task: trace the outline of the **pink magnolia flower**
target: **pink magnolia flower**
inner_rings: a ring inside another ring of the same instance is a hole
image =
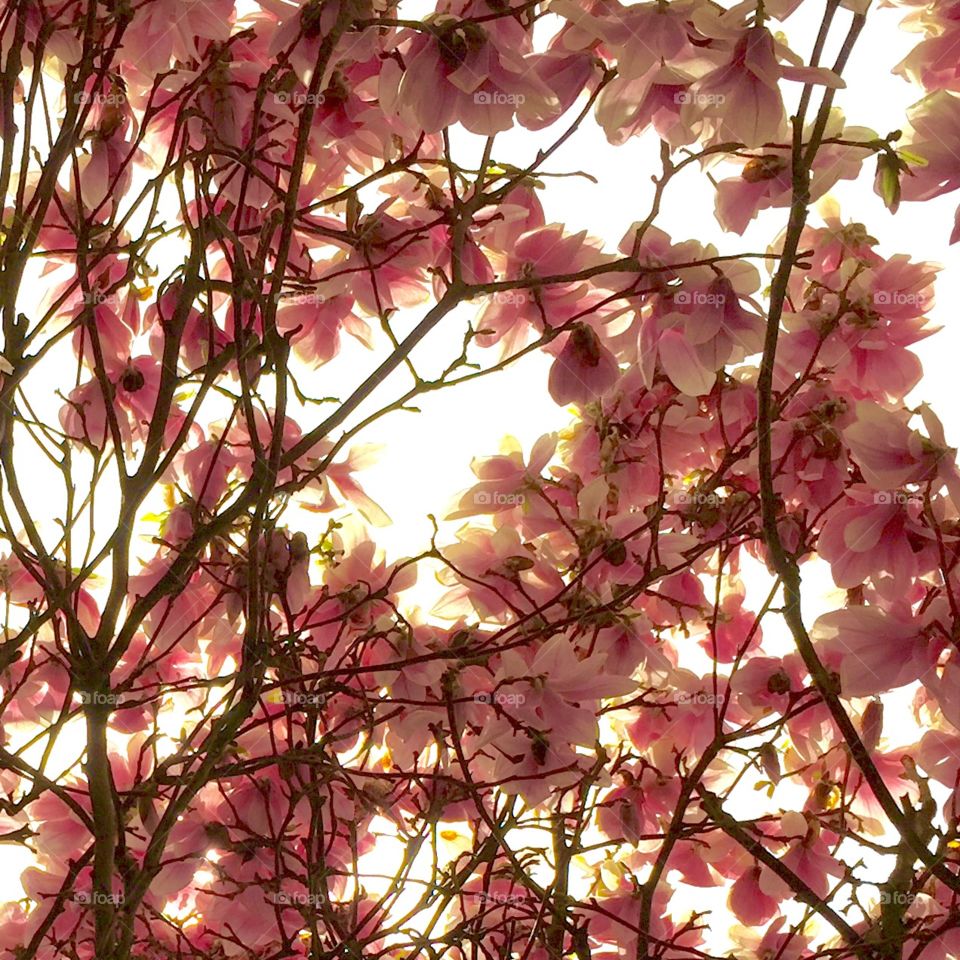
[[[373,347],[372,332],[368,323],[353,313],[354,302],[351,297],[341,294],[327,298],[321,294],[303,293],[292,293],[283,296],[276,317],[277,327],[280,332],[288,335],[296,356],[318,368],[339,354],[342,329],[369,349]]]
[[[666,63],[662,63],[644,75],[634,78],[618,76],[598,97],[596,118],[611,144],[620,145],[633,136],[640,135],[651,126],[661,138],[675,147],[686,145],[695,139],[695,132],[685,120],[684,111],[693,77]]]
[[[872,267],[883,263],[883,259],[874,249],[877,243],[876,239],[870,236],[863,224],[842,221],[839,204],[832,197],[828,196],[819,201],[817,207],[826,225],[820,228],[806,227],[801,236],[801,244],[811,252],[811,269],[807,277],[797,276],[791,279],[791,296],[795,302],[802,302],[806,299],[803,288],[810,278],[822,281],[842,267],[845,261],[858,261]]]
[[[960,773],[960,736],[957,732],[938,730],[929,730],[924,733],[914,754],[919,766],[928,776],[947,787],[953,789],[957,783],[957,778]]]
[[[78,354],[82,353],[85,362],[91,370],[96,368],[96,349],[94,345],[94,329],[99,345],[99,351],[105,371],[109,377],[114,378],[121,375],[131,354],[134,338],[141,330],[139,300],[133,291],[128,291],[120,309],[118,295],[101,294],[96,286],[90,296],[93,302],[89,325],[80,325],[75,332],[73,339],[74,348]],[[82,302],[72,312],[79,317],[88,308]]]
[[[343,6],[342,1],[320,2],[309,0],[259,0],[259,16],[253,18],[260,32],[267,34],[271,40],[261,61],[271,61],[279,57],[288,59],[301,83],[307,86],[311,82],[324,39],[332,33]],[[333,73],[336,65],[343,59],[366,60],[376,48],[376,39],[368,32],[350,33],[347,40],[333,50],[327,70],[327,76]],[[353,8],[359,16],[365,7]],[[372,14],[372,8],[368,6],[367,10]]]
[[[604,658],[597,656],[579,657],[571,642],[561,634],[557,634],[541,646],[529,662],[516,651],[508,650],[503,653],[500,667],[494,678],[495,687],[505,683],[518,686],[524,694],[519,716],[531,715],[543,723],[542,729],[549,731],[563,730],[572,741],[590,745],[596,741],[596,701],[606,698],[626,695],[638,686],[632,679],[607,675],[604,666]],[[588,709],[581,711],[589,716],[585,739],[576,736],[573,731],[580,727],[572,719],[581,705]],[[530,678],[519,684],[515,682],[522,678]]]
[[[557,403],[563,405],[574,403],[581,405],[585,404],[611,389],[618,379],[620,370],[615,356],[605,347],[596,333],[589,325],[578,323],[573,326],[550,370],[548,384],[549,393]]]
[[[785,407],[783,417],[772,426],[772,452],[778,466],[774,489],[787,501],[807,505],[819,511],[832,506],[841,495],[849,480],[849,458],[840,434],[840,428],[851,420],[845,399],[828,384],[813,383],[797,392]]]
[[[80,817],[58,797],[46,791],[30,804],[28,809],[31,819],[36,824],[37,842],[43,849],[47,873],[61,877],[65,876],[71,860],[79,850],[84,849],[92,838]],[[89,802],[81,794],[73,796],[77,803],[89,813]]]
[[[571,107],[596,74],[597,66],[595,58],[587,52],[569,52],[554,41],[545,53],[530,56],[536,76],[552,95],[532,98],[528,109],[525,101],[518,112],[519,120],[526,129],[539,130],[550,125]]]
[[[180,359],[188,370],[194,370],[202,366],[211,358],[218,355],[233,339],[209,316],[192,306],[187,313],[180,345]],[[151,351],[157,356],[163,355],[164,328],[173,317],[183,286],[182,280],[176,279],[166,285],[144,312],[142,328],[149,331],[149,343]]]
[[[179,454],[175,461],[174,466],[186,491],[193,500],[207,509],[211,509],[222,499],[228,488],[228,478],[239,461],[229,445],[223,442],[222,438],[212,437]]]
[[[895,491],[908,483],[919,483],[935,479],[946,485],[955,506],[960,503],[960,475],[957,470],[955,449],[946,446],[942,425],[929,408],[922,404],[920,412],[929,435],[929,439],[908,426],[909,416],[907,412],[894,412],[864,401],[856,405],[854,422],[843,431],[843,435],[868,484],[876,490]]]
[[[157,359],[150,355],[126,360],[112,381],[112,404],[121,441],[127,454],[132,454],[133,442],[146,438],[153,415],[160,384],[161,369]],[[112,437],[103,387],[98,379],[91,379],[72,390],[60,412],[60,420],[65,433],[73,439],[88,442],[101,449]],[[175,439],[183,418],[174,411],[165,424],[164,442],[171,443]]]
[[[715,276],[701,287],[693,278],[681,288],[666,294],[652,311],[641,320],[638,345],[640,363],[647,385],[653,384],[655,365],[658,360],[671,382],[684,393],[693,396],[709,393],[715,381],[717,372],[727,363],[739,361],[761,349],[764,325],[762,317],[745,309],[741,303],[741,295],[758,285],[757,271],[747,265],[727,264],[728,274]]]
[[[782,140],[784,132],[784,107],[779,81],[783,78],[837,88],[846,85],[833,71],[823,68],[784,66],[779,63],[775,39],[765,27],[754,26],[747,29],[737,39],[728,62],[705,75],[694,87],[688,105],[691,113],[701,113],[712,126],[712,140],[737,142],[752,147]]]
[[[588,44],[593,45],[599,40],[602,51],[618,62],[618,75],[629,77],[642,75],[661,61],[676,60],[682,52],[689,52],[691,48],[688,38],[689,23],[686,10],[682,8],[663,7],[655,3],[642,3],[626,6],[616,3],[578,4],[569,0],[555,0],[550,9],[569,21],[562,35],[564,47],[571,48]]]
[[[960,98],[943,88],[928,95],[908,109],[910,131],[905,145],[912,153],[921,157],[924,163],[910,166],[911,175],[900,178],[901,195],[904,200],[928,200],[960,188],[960,172],[952,159],[960,147]],[[949,242],[954,243],[960,239],[960,207]]]
[[[903,22],[913,28],[921,25],[926,35],[894,69],[894,73],[898,74],[930,92],[945,90],[960,92],[960,75],[956,54],[960,38],[957,31],[960,26],[960,12],[954,2],[927,6],[908,15]]]
[[[261,450],[269,450],[276,434],[281,433],[281,450],[285,452],[291,449],[302,437],[302,432],[299,426],[289,414],[284,416],[282,426],[276,422],[276,412],[270,409],[264,410],[258,406],[254,408],[253,424],[249,423],[246,418],[235,419],[224,435],[225,442],[231,450],[237,466],[240,470],[250,472],[258,453],[253,441],[253,435],[257,437]],[[279,478],[282,483],[291,478],[294,468],[290,467],[279,471]]]
[[[210,3],[197,4],[189,0],[173,0],[162,7],[150,4],[138,9],[132,27],[123,34],[120,55],[126,69],[149,78],[168,69],[172,57],[184,62],[199,59],[203,48],[212,41],[221,43],[229,37],[235,6],[234,0],[214,0]]]
[[[865,268],[861,260],[849,259],[815,285],[799,313],[786,314],[783,321],[789,332],[783,339],[777,379],[786,384],[794,375],[793,371],[817,364],[829,369],[836,389],[856,399],[900,400],[920,381],[921,363],[909,347],[937,331],[928,325],[925,313],[933,304],[932,286],[935,265],[911,262],[907,257],[897,256]],[[843,289],[842,297],[832,291]]]
[[[742,923],[755,927],[766,923],[779,912],[779,899],[764,892],[760,882],[763,870],[760,866],[752,866],[737,879],[730,889],[728,905],[733,913]]]
[[[482,213],[477,219],[478,227],[474,235],[481,246],[492,252],[496,252],[501,258],[510,257],[519,238],[529,232],[545,226],[546,222],[543,208],[535,188],[525,182],[521,182],[507,193],[496,208],[495,214],[484,219]]]
[[[487,724],[475,742],[475,749],[495,754],[488,776],[504,793],[521,796],[527,805],[536,806],[543,803],[556,791],[569,787],[581,778],[590,761],[589,756],[576,752],[563,731],[545,732],[534,729],[516,730],[505,722],[495,722]]]
[[[901,494],[878,494],[859,486],[848,489],[846,504],[830,512],[822,526],[817,545],[817,552],[831,564],[834,582],[840,587],[852,588],[860,585],[870,576],[885,572],[901,582],[910,582],[920,571],[920,558],[924,558],[924,569],[936,563],[935,544],[919,522],[923,504],[918,497],[909,498]]]
[[[786,837],[799,836],[779,858],[781,863],[797,876],[820,897],[826,897],[830,891],[831,877],[838,879],[844,875],[844,867],[830,852],[819,831],[816,821],[811,825],[803,814],[788,811],[780,820],[780,827]],[[770,870],[763,870],[759,880],[760,890],[766,895],[779,900],[787,900],[792,894],[789,886]]]
[[[621,891],[603,899],[603,911],[590,914],[590,936],[611,948],[609,953],[595,951],[591,954],[606,959],[636,956],[638,938],[636,921],[640,902],[640,891],[629,888],[625,879]],[[696,924],[689,924],[685,916],[676,917],[669,911],[673,891],[666,883],[660,883],[654,896],[649,935],[659,943],[666,945],[663,954],[664,960],[678,960],[697,952],[704,940],[702,929]]]
[[[629,738],[640,749],[664,749],[677,731],[683,730],[683,743],[669,748],[700,755],[713,740],[716,734],[716,718],[726,699],[725,685],[720,681],[715,694],[711,678],[702,678],[687,670],[671,671],[667,696],[660,698],[660,708],[647,708],[639,712],[639,716],[628,725]]]
[[[785,713],[792,693],[798,693],[803,689],[805,672],[796,655],[782,659],[764,656],[753,656],[739,666],[732,676],[730,682],[730,689],[735,698],[736,707],[753,717],[762,717],[772,712]]]
[[[721,180],[717,187],[715,211],[718,222],[727,230],[742,235],[750,222],[756,218],[758,212],[767,209],[789,207],[792,195],[792,171],[788,150],[769,150],[744,162],[739,176]],[[817,153],[811,168],[810,192],[811,200],[817,200],[829,191],[842,179],[854,179],[858,176],[863,163],[870,155],[869,149],[837,144],[825,144]],[[866,140],[876,135],[869,129],[858,127],[844,127],[840,119],[837,129],[827,134],[850,140]]]
[[[717,616],[716,629],[710,634],[699,641],[700,646],[711,656],[715,656],[718,662],[731,663],[746,647],[747,637],[754,647],[759,647],[762,642],[762,628],[755,613],[743,607],[747,597],[742,589],[729,592],[722,598]]]
[[[504,252],[505,261],[502,280],[527,280],[532,288],[500,291],[490,296],[477,321],[479,333],[476,339],[478,346],[488,347],[503,341],[503,357],[523,346],[532,330],[543,330],[544,326],[558,327],[583,313],[602,297],[585,281],[566,281],[541,285],[534,284],[538,278],[569,275],[609,262],[612,257],[599,251],[599,241],[588,238],[586,230],[568,236],[561,226],[553,224],[531,230],[516,238],[511,238],[510,233],[500,232],[503,239],[511,242]]]
[[[299,113],[309,101],[314,109],[310,138],[311,153],[323,154],[328,160],[308,177],[301,191],[307,204],[327,185],[334,185],[338,172],[341,177],[349,166],[361,170],[373,169],[377,160],[388,160],[397,136],[404,138],[408,132],[400,118],[382,109],[378,100],[383,62],[379,54],[365,60],[359,58],[363,48],[372,38],[369,33],[360,42],[361,47],[351,46],[351,61],[342,62],[330,73],[326,84],[312,101],[306,87],[301,82],[290,89],[288,80],[274,96],[276,112],[289,124],[298,123]],[[425,144],[432,144],[434,136],[425,138]]]
[[[376,464],[381,447],[373,444],[360,444],[348,449],[345,459],[327,463],[324,471],[304,494],[303,509],[313,513],[327,513],[335,510],[347,502],[358,511],[367,522],[378,527],[388,526],[391,521],[388,515],[367,493],[354,474]],[[308,464],[324,462],[334,446],[333,441],[323,441],[312,448],[315,454],[307,459]],[[333,496],[334,489],[339,496]]]
[[[501,513],[524,503],[526,496],[523,491],[538,484],[543,471],[554,455],[557,441],[556,434],[548,434],[538,439],[531,449],[529,463],[525,463],[520,445],[512,438],[507,438],[502,442],[500,455],[483,459],[475,458],[470,465],[479,482],[458,497],[453,510],[447,513],[445,519],[449,520],[482,514]]]
[[[0,906],[0,948],[12,952],[30,940],[33,932],[30,914],[24,902],[9,901]]]
[[[839,879],[844,876],[845,868],[837,859],[830,855],[827,845],[820,837],[809,836],[791,844],[788,850],[780,856],[780,862],[797,876],[821,898],[827,898],[832,885],[830,878]],[[772,898],[780,900],[791,895],[790,888],[778,877],[770,871],[764,871],[759,880],[760,889]]]
[[[355,231],[346,232],[336,220],[329,222],[343,237],[327,236],[327,243],[342,247],[348,252],[329,261],[321,276],[323,295],[331,300],[352,297],[366,315],[379,316],[382,311],[417,305],[428,297],[427,268],[440,260],[441,238],[433,232],[424,230],[427,216],[436,219],[426,211],[415,211],[417,217],[401,220],[385,212],[395,201],[390,197],[374,212],[359,219]],[[317,226],[327,226],[326,221],[317,221]]]
[[[640,3],[625,7],[618,4],[597,4],[593,8],[562,0],[550,8],[568,21],[556,42],[569,49],[585,45],[596,46],[607,59],[616,62],[617,76],[607,84],[597,101],[596,117],[611,143],[621,144],[653,124],[658,133],[675,146],[690,142],[694,134],[680,120],[680,111],[693,76],[684,72],[678,65],[694,58],[696,48],[690,41],[692,25],[684,9],[653,3]]]
[[[479,22],[444,13],[429,18],[430,30],[418,32],[400,42],[404,65],[402,72],[396,60],[387,60],[382,68],[380,98],[384,110],[397,112],[410,125],[432,134],[458,121],[473,133],[489,136],[512,128],[515,115],[525,125],[531,121],[536,125],[561,113],[561,98],[538,75],[528,32],[512,17],[499,17]],[[565,90],[564,100],[572,99]]]
[[[504,526],[492,532],[478,528],[466,527],[457,532],[457,542],[445,548],[444,555],[450,560],[453,570],[445,569],[439,575],[441,581],[451,587],[435,608],[436,615],[457,617],[472,609],[482,617],[498,619],[506,617],[511,609],[530,609],[532,604],[540,605],[553,598],[563,587],[563,581],[555,567],[544,558],[531,553],[524,545],[515,529]]]
[[[825,661],[839,672],[842,696],[850,698],[875,695],[907,684],[930,673],[936,661],[937,645],[929,640],[913,618],[905,614],[886,613],[875,607],[858,606],[839,610],[819,616],[810,631]]]
[[[657,624],[677,626],[683,623],[686,618],[694,616],[706,607],[706,598],[702,583],[693,570],[687,569],[670,574],[662,579],[655,587],[655,596],[642,596],[639,600],[651,621]],[[661,540],[667,539],[661,535]]]
[[[48,660],[40,666],[31,669],[25,659],[22,658],[8,668],[10,680],[17,680],[17,701],[13,708],[6,711],[7,722],[22,720],[35,724],[49,723],[62,710],[67,699],[69,677],[65,669],[53,660]]]
[[[659,831],[662,818],[669,818],[676,806],[680,786],[675,779],[659,775],[650,765],[633,768],[623,767],[618,774],[623,783],[607,792],[600,804],[597,814],[597,824],[608,838],[622,838],[637,845],[645,834],[654,834]]]
[[[771,922],[762,936],[754,929],[746,929],[742,927],[735,927],[731,932],[731,936],[741,949],[749,951],[749,956],[755,960],[767,960],[773,956],[781,960],[799,960],[806,955],[809,948],[810,938],[798,933],[788,922],[786,918],[781,916]],[[784,932],[780,932],[786,924],[788,928]]]
[[[401,570],[387,564],[386,560],[380,555],[374,543],[368,540],[354,545],[339,563],[326,571],[324,581],[332,592],[341,592],[361,584],[370,594],[377,593],[389,585],[391,595],[408,588],[414,584],[417,578],[416,567],[408,564]]]
[[[926,942],[912,938],[906,940],[904,944],[904,951],[909,950],[920,960],[947,960],[960,954],[960,931],[947,928],[937,934],[936,940]]]
[[[145,631],[157,652],[165,651],[167,647],[178,647],[189,653],[195,653],[199,650],[198,644],[206,619],[216,616],[212,588],[206,585],[200,576],[195,575],[179,592],[155,605],[144,621]],[[158,557],[145,564],[140,573],[129,578],[129,593],[132,600],[146,595],[169,571],[169,559]]]

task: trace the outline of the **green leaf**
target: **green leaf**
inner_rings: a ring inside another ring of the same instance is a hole
[[[924,167],[928,165],[928,161],[920,155],[915,153],[911,150],[905,149],[900,149],[897,152],[900,159],[914,166]]]
[[[900,185],[900,165],[896,157],[890,154],[885,153],[878,156],[875,183],[875,189],[891,213],[896,213],[899,206],[901,194]]]

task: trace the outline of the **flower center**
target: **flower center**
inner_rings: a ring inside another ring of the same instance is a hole
[[[145,385],[145,379],[142,373],[136,368],[130,367],[121,375],[120,384],[124,391],[131,393],[139,391]]]
[[[437,43],[440,57],[445,66],[452,71],[461,67],[469,55],[480,49],[485,41],[486,37],[482,28],[478,25],[469,21],[464,21],[445,28],[437,35]]]

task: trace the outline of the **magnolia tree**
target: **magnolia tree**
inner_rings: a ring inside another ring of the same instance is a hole
[[[0,671],[0,839],[23,873],[0,913],[0,950],[16,960],[282,957],[495,960],[694,958],[941,960],[960,955],[960,472],[933,410],[904,401],[922,377],[912,345],[928,335],[935,266],[882,252],[867,229],[820,202],[840,182],[875,177],[877,215],[960,188],[960,21],[955,3],[910,4],[918,44],[896,70],[923,96],[891,133],[849,125],[833,102],[872,10],[859,0],[747,0],[728,9],[709,1],[448,0],[432,11],[382,0],[6,0],[0,15],[0,323],[0,531],[3,541]],[[543,352],[550,364],[546,385],[562,430],[474,461],[475,485],[440,509],[433,539],[388,558],[375,539],[384,516],[355,477],[371,461],[363,432],[416,407],[419,398],[488,377]],[[651,202],[615,247],[544,217],[560,148],[591,126],[613,146],[643,144]],[[661,209],[691,177],[709,178],[723,249],[665,231]],[[409,601],[416,578],[441,582],[434,608]],[[760,250],[739,239],[757,217],[774,226]],[[426,338],[448,353],[428,371],[413,348]],[[832,577],[817,606],[803,590],[817,569]]]

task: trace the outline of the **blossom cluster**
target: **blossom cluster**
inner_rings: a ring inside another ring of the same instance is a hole
[[[878,191],[890,208],[960,187],[950,131],[960,130],[953,8],[938,1],[911,15],[925,34],[899,70],[931,92],[910,114],[906,150],[831,107],[843,73],[789,49],[784,31],[811,1],[751,3],[447,0],[419,21],[384,0],[170,0],[109,4],[21,0],[0,19],[0,185],[3,189],[0,408],[3,640],[0,644],[0,839],[30,850],[21,897],[0,906],[0,949],[21,960],[205,957],[663,957],[709,956],[718,935],[732,955],[759,960],[891,956],[944,960],[958,956],[960,470],[935,412],[908,399],[923,375],[914,345],[931,335],[936,265],[886,251],[826,195],[876,158]],[[471,464],[477,482],[452,498],[430,548],[388,558],[375,534],[388,520],[359,477],[374,460],[363,426],[535,352],[550,359],[546,388],[563,423],[525,450],[515,439]],[[614,147],[653,132],[663,148],[654,209],[612,244],[547,217],[546,160],[588,122]],[[729,252],[654,222],[674,175],[697,162],[717,170],[715,218],[733,243],[763,211],[780,210],[786,227],[765,254]],[[833,580],[828,605],[784,636],[779,612],[791,609],[791,573],[822,569]],[[436,377],[417,368],[416,343],[464,316],[451,362]],[[377,359],[340,399],[324,396],[337,368],[355,368],[358,345]],[[906,691],[919,734],[905,742],[886,702]],[[526,130],[548,146],[509,161],[501,134]],[[442,588],[432,610],[410,603],[411,590],[435,574]],[[52,482],[28,485],[25,449],[45,457]],[[378,410],[364,404],[406,375],[404,393]],[[852,45],[865,10],[842,4]],[[712,914],[689,906],[716,891]],[[822,217],[795,219],[818,199]]]

